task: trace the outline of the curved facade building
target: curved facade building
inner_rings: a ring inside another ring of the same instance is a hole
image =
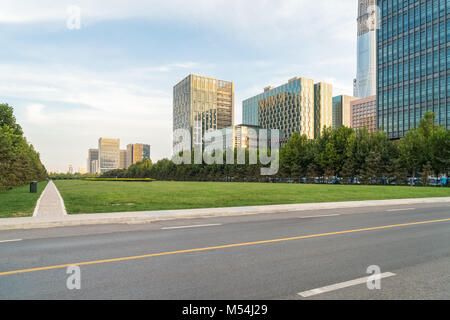
[[[364,98],[376,95],[376,30],[377,26],[376,22],[377,17],[376,0],[359,0],[358,5],[358,21],[357,56],[357,75],[354,81],[354,97]]]

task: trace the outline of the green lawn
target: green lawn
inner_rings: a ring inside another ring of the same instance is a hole
[[[450,197],[450,188],[420,188],[393,186],[366,186],[322,185],[279,184],[257,183],[179,182],[99,182],[77,181],[54,181],[64,200],[68,213],[90,213],[159,210],[217,207],[248,206],[261,205],[324,202],[366,200],[435,197]]]
[[[30,188],[29,185],[14,188],[10,190],[4,191],[0,191],[0,218],[21,217],[32,216],[35,207],[38,199],[47,184],[47,181],[43,182],[38,182],[38,193],[29,193]]]

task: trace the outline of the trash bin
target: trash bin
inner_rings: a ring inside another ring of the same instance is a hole
[[[37,186],[38,182],[37,181],[33,181],[31,182],[30,183],[30,193],[37,193]]]

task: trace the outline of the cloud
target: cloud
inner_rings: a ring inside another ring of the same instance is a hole
[[[71,163],[77,166],[85,163],[84,158],[88,148],[96,146],[98,138],[102,136],[121,138],[122,146],[131,143],[144,142],[152,145],[152,159],[156,160],[171,155],[172,107],[172,98],[170,93],[151,89],[144,84],[136,73],[129,73],[125,70],[99,73],[79,68],[60,68],[53,66],[42,66],[0,65],[0,88],[1,96],[14,106],[26,135],[40,152],[43,160],[49,169],[64,170],[63,163]]]
[[[179,23],[193,25],[233,37],[248,40],[269,42],[289,39],[293,40],[292,36],[304,36],[315,37],[319,31],[321,37],[325,36],[343,40],[351,40],[347,32],[349,23],[355,26],[356,0],[322,0],[318,1],[304,0],[284,0],[280,1],[266,0],[172,0],[168,1],[158,0],[80,0],[76,1],[70,0],[2,0],[0,7],[0,23],[35,23],[53,21],[65,22],[69,18],[67,8],[74,5],[79,6],[82,13],[82,27],[101,21],[121,20],[138,18],[153,21],[165,21],[173,24]]]

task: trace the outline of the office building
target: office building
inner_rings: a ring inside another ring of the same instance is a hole
[[[202,145],[202,138],[204,133],[209,130],[219,130],[233,125],[234,113],[234,86],[233,82],[225,81],[197,75],[190,75],[174,86],[173,92],[173,130],[181,129],[185,129],[189,131],[191,136],[191,147]],[[174,154],[183,150],[176,150],[177,141],[174,141]]]
[[[119,167],[120,169],[124,169],[128,168],[127,163],[127,150],[120,150],[120,160]]]
[[[93,160],[91,163],[92,172],[89,172],[95,174],[99,173],[99,160]]]
[[[120,139],[104,138],[100,138],[98,142],[99,158],[99,172],[102,173],[119,168],[120,164]]]
[[[71,165],[69,165],[68,172],[69,174],[73,174],[73,166]]]
[[[376,100],[376,96],[372,96],[372,97],[361,99],[351,101],[350,105],[351,107],[351,127],[356,129],[361,128],[366,128],[371,134],[377,130],[376,123],[376,117],[377,109]]]
[[[314,81],[310,79],[295,77],[287,83],[275,88],[271,87],[266,87],[263,93],[251,98],[247,99],[243,102],[243,123],[250,125],[254,125],[258,124],[261,129],[277,129],[281,131],[283,136],[280,135],[280,139],[287,139],[295,132],[306,135],[309,139],[314,139]]]
[[[377,37],[377,128],[386,131],[391,140],[403,137],[411,129],[417,127],[425,112],[429,110],[436,113],[436,123],[450,130],[450,75],[449,71],[450,61],[450,2],[446,0],[431,0],[427,1],[419,0],[401,1],[383,0],[377,2],[380,8],[381,14],[380,28]]]
[[[332,89],[332,85],[322,82],[320,82],[314,85],[314,138],[318,138],[325,127],[331,128],[333,123],[333,118]]]
[[[332,128],[335,129],[339,128],[341,126],[345,126],[350,128],[352,126],[351,111],[351,101],[359,99],[354,97],[345,95],[341,95],[332,98]]]
[[[98,161],[98,149],[89,149],[88,152],[87,169],[88,173],[95,174],[97,173],[98,164],[96,169],[94,166],[94,161]]]
[[[358,7],[357,30],[357,73],[356,78],[354,81],[354,91],[353,95],[360,98],[364,98],[376,95],[376,33],[378,13],[376,5],[376,0],[358,0]]]
[[[127,168],[132,165],[138,162],[140,162],[146,159],[150,159],[150,145],[146,144],[129,144],[128,143],[126,152],[127,158],[126,162],[127,164]]]

